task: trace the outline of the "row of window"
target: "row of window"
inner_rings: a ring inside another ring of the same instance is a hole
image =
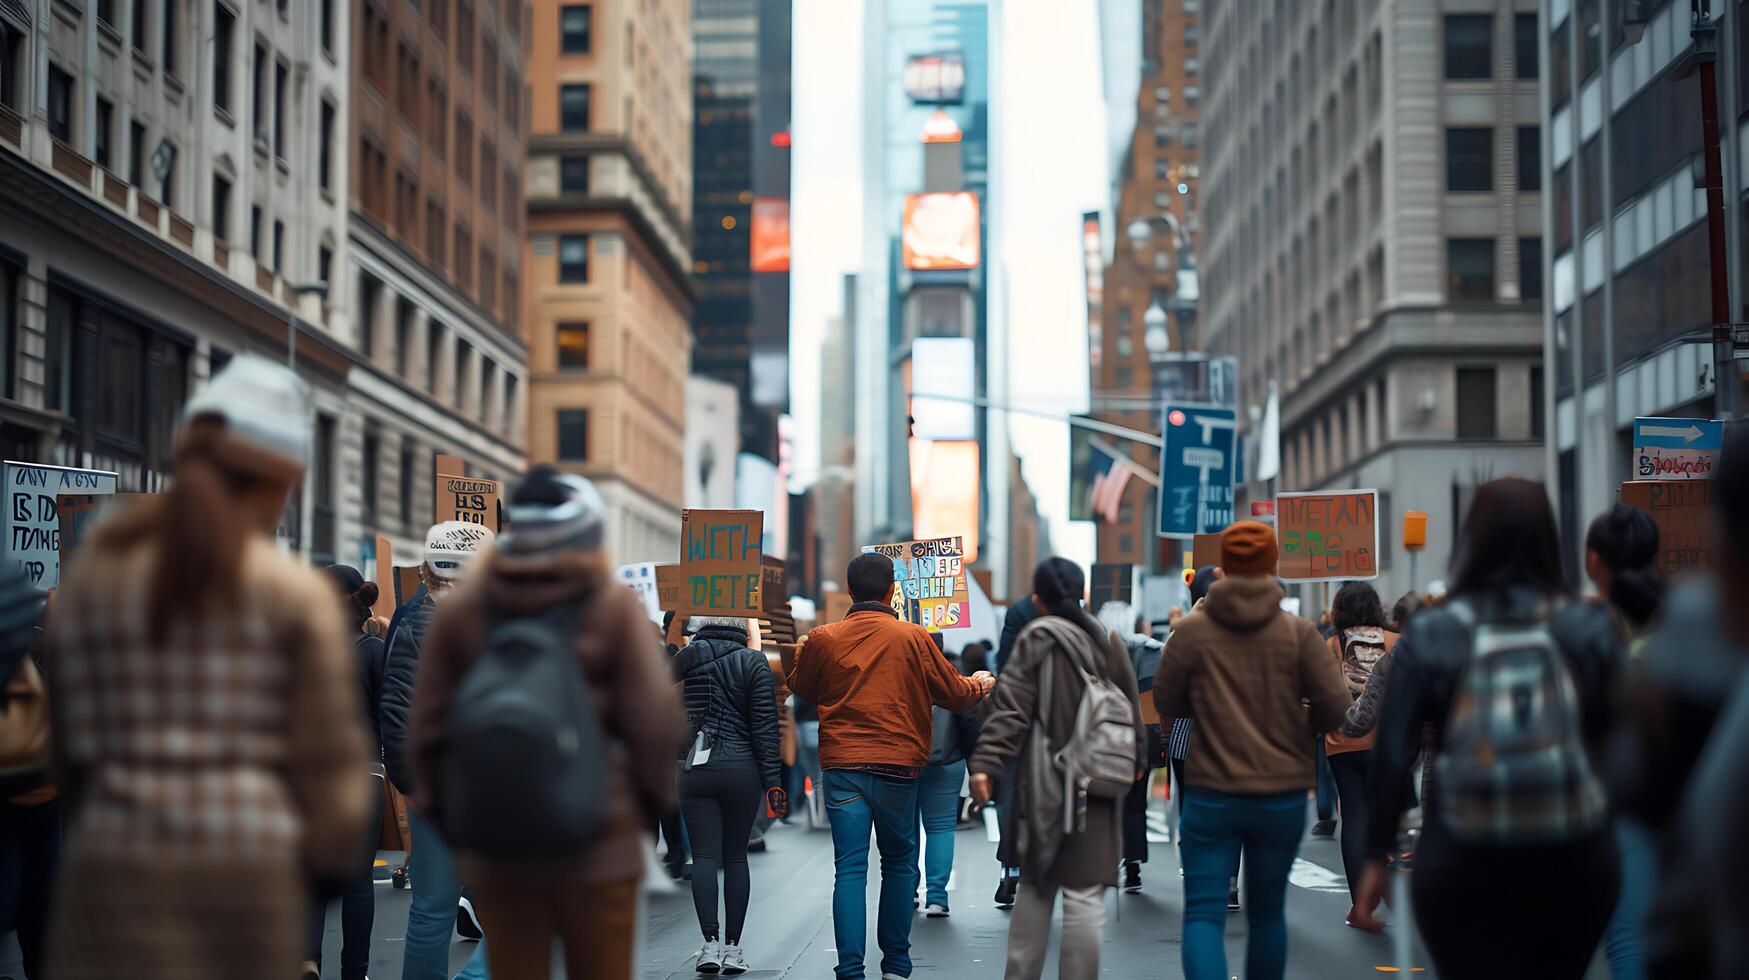
[[[250,123],[255,140],[261,144],[270,145],[275,156],[283,160],[287,154],[289,62],[273,55],[266,40],[258,37],[254,44],[251,71]],[[224,2],[215,2],[215,17],[213,82],[214,106],[226,119],[234,114],[232,77],[234,36],[236,27],[236,15]],[[271,114],[269,109],[271,89]]]
[[[1496,299],[1497,239],[1491,238],[1451,238],[1446,241],[1447,294],[1449,300],[1456,302],[1492,302]],[[1518,267],[1521,299],[1526,302],[1540,302],[1543,294],[1542,243],[1541,238],[1519,238],[1518,243]]]
[[[433,65],[429,78],[422,72],[421,45],[417,37],[401,37],[391,61],[389,47],[390,26],[387,12],[375,2],[364,4],[364,76],[380,93],[393,93],[392,101],[398,113],[412,126],[426,125],[427,141],[441,160],[444,128],[447,124],[446,87],[440,80],[442,66]],[[477,74],[474,62],[473,15],[471,7],[464,3],[458,5],[454,48],[458,64],[477,79],[482,116],[501,120],[513,134],[520,130],[523,97],[521,77],[511,63],[501,67],[497,44],[491,34],[484,34],[478,44],[480,57]],[[458,132],[465,113],[458,112]]]
[[[1493,14],[1451,14],[1444,17],[1443,28],[1445,78],[1451,80],[1487,80],[1493,77],[1494,65]],[[1537,15],[1533,13],[1521,13],[1513,15],[1514,77],[1523,80],[1533,80],[1539,77]]]
[[[497,424],[504,434],[513,434],[518,410],[518,378],[466,340],[453,335],[439,319],[427,318],[421,335],[417,305],[405,296],[395,296],[392,311],[385,308],[386,286],[368,272],[358,274],[357,333],[360,353],[368,360],[375,356],[378,341],[391,344],[395,375],[437,397],[448,379],[443,376],[446,346],[453,343],[454,375],[450,395],[454,409],[484,424]],[[393,318],[391,331],[380,320],[386,314]],[[477,389],[472,382],[477,368],[479,381]],[[424,360],[422,365],[415,359],[422,353]]]
[[[1455,127],[1446,129],[1445,140],[1446,164],[1446,190],[1450,192],[1493,192],[1495,188],[1494,161],[1495,129],[1491,127]],[[1517,127],[1517,191],[1534,192],[1541,190],[1541,162],[1540,127]]]

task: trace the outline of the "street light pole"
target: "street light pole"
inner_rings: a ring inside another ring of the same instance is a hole
[[[1691,34],[1695,46],[1701,90],[1701,99],[1711,287],[1711,312],[1715,399],[1715,415],[1727,421],[1735,418],[1738,383],[1734,358],[1730,301],[1725,202],[1717,82],[1718,25],[1710,10],[1710,0],[1690,0],[1693,19]]]

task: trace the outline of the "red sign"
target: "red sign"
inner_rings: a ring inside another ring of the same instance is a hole
[[[789,200],[781,198],[756,198],[751,210],[752,224],[750,238],[750,264],[753,272],[787,272],[790,268],[790,225]]]
[[[1250,515],[1255,518],[1272,517],[1276,515],[1276,505],[1274,501],[1255,501],[1250,504]]]

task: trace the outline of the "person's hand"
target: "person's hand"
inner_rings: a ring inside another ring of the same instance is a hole
[[[993,797],[993,788],[990,775],[982,773],[973,773],[970,778],[970,791],[974,802],[981,806],[988,805]]]
[[[979,684],[983,695],[986,696],[992,691],[996,683],[996,677],[988,671],[979,671],[971,675],[971,679]]]
[[[766,806],[768,814],[774,819],[782,819],[788,815],[789,805],[787,794],[782,788],[773,787],[766,790]]]

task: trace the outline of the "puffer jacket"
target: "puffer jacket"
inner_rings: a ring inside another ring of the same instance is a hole
[[[748,633],[743,629],[714,625],[700,630],[672,661],[674,676],[681,687],[688,725],[688,735],[677,751],[677,759],[685,759],[699,730],[707,730],[712,743],[710,763],[755,762],[765,788],[781,787],[780,738],[776,712],[775,689],[769,664],[764,654],[746,648]]]
[[[410,796],[415,792],[414,777],[407,751],[415,686],[427,633],[436,614],[436,601],[428,592],[421,590],[410,602],[397,611],[396,622],[391,628],[381,683],[378,713],[378,735],[388,778],[400,793]]]

